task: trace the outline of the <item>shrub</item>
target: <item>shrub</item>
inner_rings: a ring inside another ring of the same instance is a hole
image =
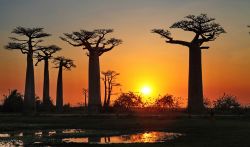
[[[237,100],[236,96],[230,95],[224,93],[224,95],[213,102],[214,108],[215,110],[224,111],[232,111],[234,112],[240,110],[241,106],[239,102]]]
[[[7,96],[5,96],[5,97],[2,108],[4,112],[22,112],[23,108],[23,97],[16,89],[9,92],[11,93]]]
[[[155,104],[155,107],[167,109],[178,108],[180,108],[180,103],[179,98],[177,98],[172,95],[167,94],[163,96],[161,96],[156,100],[154,106]]]
[[[125,111],[131,111],[133,107],[134,108],[139,107],[143,107],[143,104],[141,96],[137,95],[132,92],[128,92],[130,93],[122,93],[114,102],[114,108],[117,109]]]

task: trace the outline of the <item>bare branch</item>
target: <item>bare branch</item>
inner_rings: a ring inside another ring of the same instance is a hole
[[[113,29],[96,29],[92,31],[82,30],[78,31],[80,32],[64,33],[64,36],[66,37],[60,37],[63,41],[67,42],[71,45],[77,47],[81,46],[84,48],[82,49],[86,49],[90,52],[95,52],[99,55],[103,54],[105,52],[109,51],[119,44],[121,44],[121,40],[113,38],[106,40],[105,36],[108,34],[113,32]]]
[[[175,40],[171,37],[169,36],[171,35],[170,31],[161,29],[153,29],[152,32],[153,33],[159,34],[160,36],[167,39],[166,42],[169,43],[174,44],[178,44],[186,46],[188,46],[191,44],[185,41],[177,40]]]
[[[75,68],[76,66],[73,62],[73,60],[68,58],[62,57],[64,56],[60,56],[55,58],[54,57],[53,63],[57,66],[54,68],[58,68],[61,67],[59,66],[64,67],[65,70],[71,70],[71,68]]]

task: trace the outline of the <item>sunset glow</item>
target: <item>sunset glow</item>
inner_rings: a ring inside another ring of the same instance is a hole
[[[27,2],[19,1],[14,2],[5,0],[1,2],[0,17],[2,21],[0,31],[0,58],[1,62],[0,95],[8,94],[8,89],[17,89],[24,94],[24,89],[26,66],[26,57],[17,51],[10,51],[3,48],[9,41],[8,37],[15,36],[10,32],[17,26],[22,25],[26,27],[44,27],[44,31],[53,36],[46,38],[43,44],[48,45],[55,44],[63,49],[54,56],[65,56],[74,60],[76,68],[71,71],[63,73],[64,91],[64,102],[72,105],[76,105],[83,102],[82,88],[88,88],[88,57],[85,50],[80,47],[74,47],[62,41],[59,37],[68,32],[77,31],[81,29],[90,30],[103,28],[114,29],[114,34],[107,37],[116,37],[123,40],[123,43],[111,51],[105,54],[100,57],[100,71],[113,70],[121,74],[116,80],[123,86],[114,89],[114,93],[126,92],[130,91],[142,93],[146,97],[155,97],[169,93],[173,95],[187,100],[188,86],[188,49],[185,47],[166,43],[162,38],[149,31],[155,28],[164,28],[168,29],[173,23],[181,19],[188,14],[195,14],[206,13],[210,16],[216,18],[216,22],[220,23],[228,33],[220,37],[215,41],[207,44],[211,48],[202,51],[202,61],[203,69],[202,73],[203,81],[204,96],[213,100],[220,96],[225,92],[238,96],[239,101],[247,105],[250,104],[249,96],[250,78],[249,74],[250,72],[250,43],[249,28],[247,28],[250,12],[249,5],[249,1],[244,0],[236,1],[229,1],[223,0],[218,3],[211,1],[179,1],[159,0],[151,1],[139,0],[135,1],[131,0],[121,1],[110,0],[100,1],[96,0],[86,1],[86,0],[70,2],[65,0],[58,0],[46,2],[42,1],[29,1]],[[43,81],[43,64],[39,64],[35,69],[35,87],[37,96],[42,97]],[[55,104],[56,98],[56,88],[57,74],[58,70],[54,68],[54,64],[50,62],[50,96]],[[179,29],[171,29],[172,36],[176,39],[190,41],[195,35]],[[141,85],[147,78],[149,85]],[[112,100],[116,99],[119,95],[112,95]],[[9,13],[12,8],[16,12]],[[103,99],[104,90],[101,89]],[[170,16],[169,12],[174,12]],[[4,97],[0,97],[1,102]],[[101,81],[101,87],[104,87]],[[236,13],[231,14],[232,11]]]
[[[151,87],[147,86],[145,86],[141,88],[141,93],[146,96],[149,96],[150,95],[152,90]]]

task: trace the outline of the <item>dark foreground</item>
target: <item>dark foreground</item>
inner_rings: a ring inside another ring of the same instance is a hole
[[[165,131],[182,133],[186,135],[164,143],[123,144],[105,144],[103,145],[89,144],[67,143],[57,142],[50,144],[41,144],[39,145],[62,146],[78,145],[81,146],[96,146],[111,147],[115,146],[124,147],[128,147],[132,146],[139,147],[160,147],[173,146],[177,147],[188,146],[200,146],[204,147],[209,146],[223,147],[232,146],[239,147],[250,146],[250,116],[216,116],[212,118],[208,116],[192,116],[190,117],[182,114],[160,115],[78,115],[72,114],[57,115],[55,114],[51,115],[29,116],[23,116],[18,114],[14,115],[6,115],[2,114],[0,117],[0,132],[3,132],[31,130],[60,129],[80,129],[103,130],[124,131],[128,132],[139,131]]]

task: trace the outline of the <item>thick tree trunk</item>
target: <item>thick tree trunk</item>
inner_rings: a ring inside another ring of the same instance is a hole
[[[63,88],[62,73],[62,67],[60,64],[58,74],[57,84],[57,88],[56,103],[56,108],[58,112],[62,112],[63,110]]]
[[[33,54],[31,53],[29,54],[27,54],[27,59],[26,76],[25,88],[24,101],[24,107],[23,109],[25,113],[35,112],[35,88],[34,73],[33,56]]]
[[[96,53],[91,53],[90,51],[89,60],[89,79],[88,83],[89,87],[89,93],[88,110],[90,112],[96,112],[96,113],[100,111],[101,107],[101,100],[100,83],[100,70],[99,59],[99,55]]]
[[[202,75],[202,66],[201,49],[198,47],[190,47],[189,50],[189,72],[188,91],[188,112],[191,113],[202,113],[203,109],[204,110],[203,98],[203,94]]]
[[[48,59],[44,60],[44,75],[43,90],[43,103],[45,110],[48,110],[50,106],[50,99],[49,92],[50,88],[49,83],[49,70]]]

